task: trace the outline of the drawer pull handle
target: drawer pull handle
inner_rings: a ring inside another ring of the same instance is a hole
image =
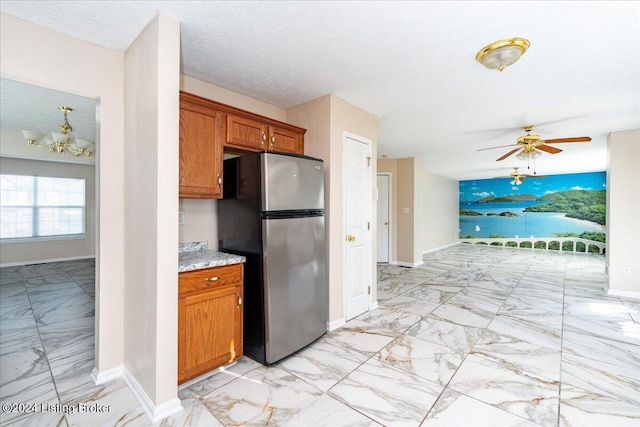
[[[238,305],[241,306],[242,304],[242,298],[239,293],[237,293],[238,299]]]
[[[220,279],[218,278],[220,277],[215,276],[213,277],[203,279],[206,281],[214,282]]]

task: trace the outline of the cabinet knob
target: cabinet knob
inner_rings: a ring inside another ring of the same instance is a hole
[[[272,135],[271,138],[271,145],[273,146],[275,142],[275,135]]]
[[[241,306],[242,304],[242,298],[240,294],[238,293],[237,292],[238,300],[238,305]]]
[[[218,174],[217,179],[218,186],[219,188],[222,184],[222,178],[220,174]]]
[[[355,236],[349,235],[347,235],[347,241],[352,242],[356,240]]]
[[[219,277],[215,276],[212,277],[203,279],[206,281],[213,282],[220,280],[219,279]]]
[[[262,142],[260,143],[264,144],[264,142],[266,142],[267,137],[266,133],[263,132],[262,135]]]

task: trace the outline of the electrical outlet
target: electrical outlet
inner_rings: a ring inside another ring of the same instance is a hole
[[[178,219],[179,225],[183,225],[184,223],[184,211],[179,211],[179,215]]]
[[[631,275],[631,269],[630,267],[626,267],[622,269],[622,275],[629,276]]]
[[[406,208],[403,208],[403,213],[407,214],[407,213],[411,212],[410,211],[408,207],[404,207]]]

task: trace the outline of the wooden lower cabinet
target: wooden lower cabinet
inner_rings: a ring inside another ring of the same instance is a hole
[[[232,265],[199,270],[179,274],[178,327],[178,383],[181,384],[234,361],[242,356],[243,282],[243,264]]]

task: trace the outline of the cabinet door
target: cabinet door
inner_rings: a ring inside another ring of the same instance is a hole
[[[304,154],[304,144],[303,135],[290,130],[283,129],[271,126],[269,129],[269,151],[298,154]]]
[[[215,288],[210,291],[179,298],[178,380],[179,384],[209,372],[214,369],[232,362],[242,355],[242,285]]]
[[[227,132],[225,144],[227,146],[255,151],[261,151],[266,149],[268,126],[258,121],[231,115],[227,115]]]
[[[223,113],[196,106],[191,106],[186,103],[181,103],[179,136],[180,148],[179,173],[179,196],[187,198],[222,198],[223,145],[222,140],[224,122]]]

